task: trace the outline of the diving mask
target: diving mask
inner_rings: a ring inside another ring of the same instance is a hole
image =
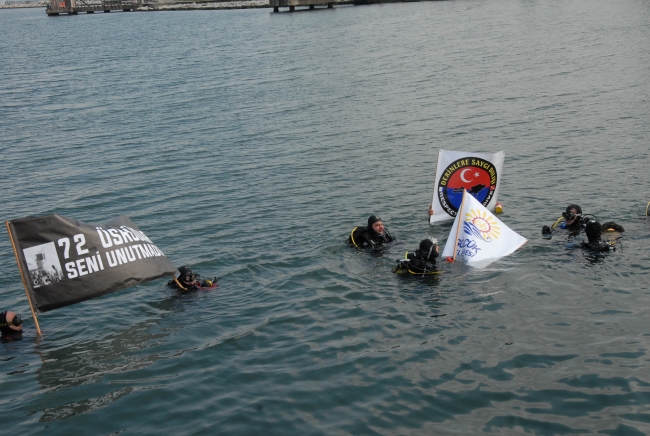
[[[576,218],[581,216],[581,214],[577,214],[573,212],[569,211],[566,211],[562,213],[562,217],[565,218],[566,221],[570,221],[576,219]]]
[[[181,281],[187,283],[193,283],[196,279],[196,277],[194,273],[190,273],[182,277]]]

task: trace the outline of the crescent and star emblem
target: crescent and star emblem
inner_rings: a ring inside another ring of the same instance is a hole
[[[466,171],[471,171],[471,169],[467,168],[460,172],[460,177],[463,182],[467,183],[471,182],[471,180],[467,180],[464,175]]]

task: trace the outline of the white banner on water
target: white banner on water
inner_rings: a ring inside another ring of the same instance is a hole
[[[465,191],[462,202],[462,208],[457,215],[441,257],[453,257],[455,249],[456,259],[461,259],[475,267],[482,268],[502,257],[509,255],[526,243],[526,239],[509,228],[498,219],[471,195]]]
[[[455,218],[462,200],[463,190],[466,190],[484,206],[491,211],[495,210],[502,174],[505,152],[501,151],[493,154],[456,151],[440,150],[438,158],[432,204],[434,214],[430,218],[430,223],[448,220]]]

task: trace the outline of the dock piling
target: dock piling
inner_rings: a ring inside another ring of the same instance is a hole
[[[288,7],[290,12],[294,12],[297,6],[303,6],[308,7],[309,10],[313,10],[316,9],[316,6],[325,6],[330,9],[334,8],[333,7],[333,2],[330,0],[269,0],[269,6],[273,8],[273,13],[278,13],[280,7]]]

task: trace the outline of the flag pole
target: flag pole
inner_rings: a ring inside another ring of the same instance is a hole
[[[5,222],[9,236],[21,276],[22,281],[25,289],[28,301],[35,324],[38,336],[42,335],[42,333],[38,321],[36,313],[33,306],[26,282],[23,270],[21,266],[20,261],[16,247],[10,227],[9,221],[5,221]]]
[[[464,204],[466,192],[466,191],[463,187],[463,195],[460,208],[458,210],[457,214],[458,222],[457,229],[454,246],[454,253],[453,257],[452,262],[455,262],[457,254],[457,245],[459,237],[461,226],[461,215],[463,211]]]

